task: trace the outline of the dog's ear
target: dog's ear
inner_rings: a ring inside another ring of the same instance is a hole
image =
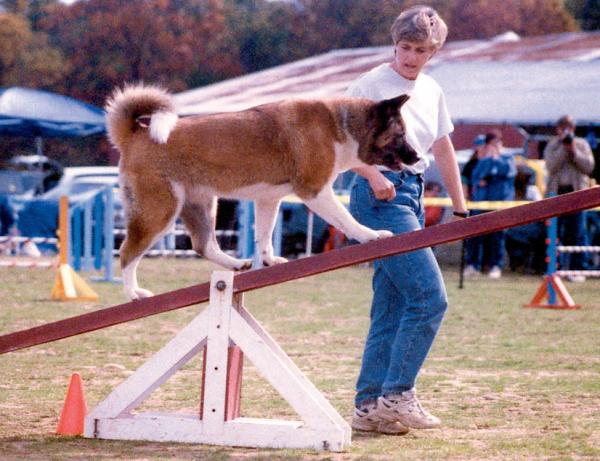
[[[396,118],[400,116],[400,109],[410,98],[407,94],[403,94],[394,98],[381,101],[377,103],[376,108],[376,114],[379,119],[388,120],[392,118]]]

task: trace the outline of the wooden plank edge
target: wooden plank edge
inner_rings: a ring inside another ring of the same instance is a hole
[[[234,293],[253,290],[392,255],[459,240],[587,209],[600,205],[600,187],[595,187],[512,208],[482,214],[462,220],[430,227],[397,236],[352,246],[279,265],[237,274],[234,280]],[[0,354],[9,352],[85,333],[207,301],[209,296],[209,284],[205,283],[160,294],[153,297],[122,304],[54,322],[0,336]]]

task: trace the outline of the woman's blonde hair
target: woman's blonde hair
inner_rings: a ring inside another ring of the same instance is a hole
[[[391,28],[391,32],[394,46],[400,41],[417,42],[430,42],[435,49],[441,48],[446,39],[448,31],[447,25],[434,9],[430,7],[421,5],[417,5],[402,12],[395,20]]]

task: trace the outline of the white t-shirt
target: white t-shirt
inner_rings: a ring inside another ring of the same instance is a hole
[[[428,165],[428,161],[426,155],[434,142],[452,132],[454,128],[449,115],[442,89],[430,76],[420,73],[416,80],[407,80],[385,63],[364,74],[352,83],[346,91],[346,96],[367,98],[376,101],[394,98],[402,94],[407,94],[411,97],[401,108],[408,142],[417,152],[420,158],[418,162],[406,169],[416,174],[423,173]]]

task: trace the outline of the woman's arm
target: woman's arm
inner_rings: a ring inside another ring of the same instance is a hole
[[[467,208],[461,183],[458,165],[454,148],[448,134],[439,139],[433,144],[432,149],[438,168],[441,174],[446,188],[453,204],[454,211],[459,212],[466,212]]]
[[[581,172],[587,175],[591,175],[594,169],[594,158],[593,153],[589,144],[585,140],[576,138],[572,144],[573,157],[572,161]]]

